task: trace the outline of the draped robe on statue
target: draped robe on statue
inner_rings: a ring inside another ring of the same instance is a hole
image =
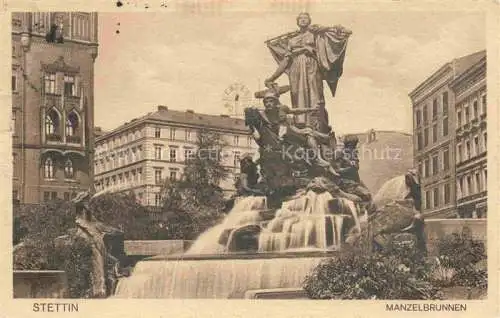
[[[323,90],[323,81],[327,82],[333,96],[335,96],[338,81],[342,73],[347,42],[350,32],[340,26],[332,27],[323,27],[314,25],[304,32],[296,31],[268,41],[267,45],[276,61],[280,64],[287,57],[292,59],[285,71],[289,77],[291,92],[291,98],[292,108],[320,108],[316,114],[303,115],[297,116],[297,122],[323,132],[328,132],[328,115],[324,106],[325,102]],[[305,47],[308,51],[302,51]]]

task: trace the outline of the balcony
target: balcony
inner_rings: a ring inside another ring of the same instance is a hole
[[[80,144],[81,142],[81,137],[79,136],[66,136],[66,142],[69,143],[76,144]]]
[[[61,142],[62,140],[62,136],[58,134],[47,134],[46,136],[46,140],[49,142]]]

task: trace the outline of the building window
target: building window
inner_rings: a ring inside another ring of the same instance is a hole
[[[419,132],[417,135],[417,150],[421,150],[423,147],[422,133]]]
[[[137,169],[137,178],[140,183],[142,180],[142,168],[138,168],[140,169]]]
[[[174,180],[173,181],[177,180],[177,171],[173,170],[170,170],[170,180]]]
[[[480,173],[478,172],[476,172],[475,177],[476,189],[476,193],[481,192],[483,189],[483,187],[481,183]]]
[[[487,184],[488,186],[487,177],[487,171],[485,168],[484,173],[484,189],[487,190]]]
[[[155,146],[155,159],[160,160],[161,160],[162,147],[160,146]]]
[[[443,170],[445,171],[449,170],[450,166],[450,162],[449,151],[450,150],[446,149],[443,152]]]
[[[64,76],[64,92],[65,96],[76,96],[77,94],[76,95],[75,77],[73,76]]]
[[[420,162],[419,161],[418,168],[418,173],[420,177],[423,177],[423,164]]]
[[[470,141],[466,141],[465,146],[465,156],[464,160],[466,160],[470,159],[471,155]]]
[[[162,198],[161,199],[161,194],[157,193],[155,193],[155,206],[161,206]]]
[[[12,156],[13,160],[12,164],[13,166],[13,177],[16,178],[18,177],[18,163],[17,154],[15,153],[13,153],[13,158]]]
[[[473,114],[474,118],[478,118],[479,117],[478,108],[478,102],[476,99],[473,103]]]
[[[74,173],[73,162],[69,159],[67,159],[65,163],[64,172],[65,170],[65,177],[66,179],[70,179],[74,178]]]
[[[472,181],[472,180],[471,176],[467,176],[466,178],[467,186],[467,194],[469,195],[473,194]]]
[[[79,122],[78,116],[75,112],[71,111],[73,112],[69,113],[66,124],[66,136],[72,137],[78,134]],[[72,141],[71,139],[70,142]]]
[[[437,124],[433,124],[432,130],[433,132],[432,131],[433,135],[433,142],[434,144],[437,140],[438,134]]]
[[[234,157],[233,166],[235,167],[239,167],[240,163],[240,153],[239,151],[235,151],[234,153]]]
[[[483,135],[483,143],[484,151],[487,151],[487,132],[484,132]]]
[[[422,123],[421,120],[421,111],[419,110],[417,110],[415,114],[415,119],[416,127],[420,127]]]
[[[161,129],[159,128],[155,128],[155,138],[161,138]]]
[[[70,199],[70,193],[68,192],[64,192],[64,199],[65,201],[69,201]]]
[[[435,208],[439,206],[439,188],[434,188],[433,191],[433,207]]]
[[[174,128],[170,128],[170,138],[171,140],[175,140],[176,138],[176,129]]]
[[[459,163],[462,161],[462,147],[459,143],[459,145],[457,145],[457,149],[456,162]]]
[[[54,163],[53,161],[50,157],[46,159],[44,163],[44,177],[47,179],[54,179],[55,175],[54,172]]]
[[[470,113],[469,108],[467,105],[465,108],[465,120],[464,124],[466,124],[470,122]]]
[[[487,99],[486,95],[483,95],[482,98],[482,114],[486,114],[487,112]]]
[[[121,172],[118,176],[118,181],[120,185],[123,184],[124,179],[123,181],[123,175]]]
[[[463,177],[459,177],[458,180],[458,196],[461,198],[465,196],[464,179]]]
[[[423,122],[425,126],[428,122],[428,109],[426,104],[423,108]]]
[[[447,136],[448,134],[448,117],[444,117],[446,118],[443,118],[442,125],[442,132],[443,136]]]
[[[191,159],[192,159],[192,149],[185,149],[184,152],[184,160],[187,161]]]
[[[436,97],[433,101],[432,112],[432,119],[435,120],[437,119],[438,115],[438,102]]]
[[[155,183],[157,184],[161,184],[162,182],[163,177],[162,176],[162,169],[155,169]]]
[[[18,90],[17,81],[17,75],[13,74],[12,77],[11,83],[12,87],[12,91],[15,92]]]
[[[429,177],[430,175],[430,163],[429,159],[425,159],[424,164],[424,177]]]
[[[185,141],[191,141],[191,130],[187,129],[185,131]]]
[[[444,187],[444,204],[449,204],[451,201],[451,193],[450,184],[445,184]]]
[[[44,200],[45,202],[50,201],[50,192],[44,192]]]
[[[438,173],[438,156],[436,155],[432,157],[432,173],[433,175],[437,175]]]
[[[424,131],[424,147],[428,146],[429,140],[429,133],[428,128],[425,128]]]
[[[425,194],[425,207],[426,209],[430,209],[431,199],[431,195],[430,191],[426,191]]]
[[[448,114],[448,92],[443,92],[442,98],[443,116],[447,116]]]
[[[11,126],[11,132],[12,130],[14,137],[16,134],[16,112],[14,111],[12,111]]]
[[[56,135],[59,131],[59,124],[60,120],[59,119],[59,115],[54,109],[50,109],[47,113],[45,117],[45,132],[47,136],[54,135]]]
[[[233,138],[233,144],[236,146],[240,145],[239,144],[239,136],[235,135]]]
[[[461,111],[458,111],[457,114],[457,128],[460,128],[462,125],[462,115]]]
[[[44,87],[45,93],[51,94],[55,94],[56,92],[56,74],[54,73],[46,73],[44,77]]]
[[[248,136],[247,139],[247,146],[250,147],[251,147],[252,143],[252,137]]]
[[[474,139],[474,156],[479,155],[477,154],[481,153],[481,151],[479,143],[479,136],[475,136]]]
[[[177,153],[177,149],[172,147],[170,149],[170,162],[176,162]]]

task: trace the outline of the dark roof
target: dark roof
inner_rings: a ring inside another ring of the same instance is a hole
[[[459,76],[481,60],[486,57],[486,50],[482,50],[471,54],[454,59],[446,63],[420,83],[418,86],[409,93],[410,97],[416,93],[431,82],[442,72],[448,68],[453,68],[454,74],[453,79]]]
[[[143,118],[146,120],[155,120],[184,125],[204,126],[208,128],[212,128],[232,130],[248,130],[243,119],[231,117],[224,115],[215,115],[196,113],[192,111],[182,111],[163,109],[157,111],[147,115]]]
[[[455,76],[458,76],[470,68],[477,63],[486,56],[486,50],[483,50],[469,55],[458,58],[454,60],[453,61],[455,68]]]
[[[101,134],[96,134],[96,138],[100,140],[106,136],[117,133],[123,130],[135,127],[146,122],[155,122],[160,121],[171,125],[186,126],[194,126],[198,128],[205,128],[221,130],[227,130],[243,132],[249,132],[249,129],[246,127],[244,119],[232,117],[225,115],[214,115],[198,113],[191,110],[182,111],[176,110],[171,110],[164,106],[158,106],[158,110],[137,118],[135,118],[121,125],[116,128]]]

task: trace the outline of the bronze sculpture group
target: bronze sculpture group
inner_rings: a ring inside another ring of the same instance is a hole
[[[267,89],[255,93],[256,98],[262,99],[264,108],[249,107],[245,109],[245,120],[259,148],[259,159],[254,163],[249,155],[241,159],[241,174],[237,196],[266,195],[271,206],[275,208],[280,207],[283,201],[304,189],[318,188],[322,191],[327,191],[335,198],[343,198],[353,201],[369,220],[380,219],[387,219],[383,207],[376,207],[373,203],[371,194],[360,178],[359,174],[358,137],[354,135],[344,136],[342,142],[338,142],[334,131],[329,123],[323,90],[325,82],[334,97],[342,74],[348,39],[353,32],[341,26],[328,27],[312,25],[310,15],[302,12],[297,18],[298,31],[292,32],[267,41],[267,45],[278,64],[278,68],[265,82]],[[390,212],[401,211],[400,221],[408,226],[397,226],[395,232],[411,232],[417,235],[419,246],[424,250],[423,235],[423,222],[420,216],[420,193],[418,178],[414,173],[407,173],[408,196],[404,198],[411,202],[408,210],[408,204],[399,205]],[[374,221],[373,224],[379,224],[377,235],[383,236],[389,227],[394,231],[387,223]],[[282,104],[279,99],[281,95],[289,91],[291,96],[291,107]],[[274,82],[283,74],[288,74],[289,85],[280,86]]]

